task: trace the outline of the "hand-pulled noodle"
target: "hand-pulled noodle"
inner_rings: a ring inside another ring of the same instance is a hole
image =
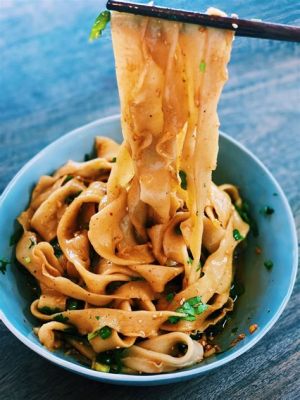
[[[99,371],[120,372],[120,359],[124,371],[130,373],[162,373],[190,366],[201,361],[205,354],[204,343],[191,338],[195,332],[202,333],[223,318],[234,306],[229,292],[234,278],[233,261],[235,248],[247,235],[249,227],[241,218],[235,208],[241,201],[237,188],[228,184],[217,186],[212,181],[212,172],[216,167],[218,147],[218,127],[217,104],[225,81],[233,36],[233,32],[113,12],[111,22],[118,84],[121,102],[123,142],[121,146],[111,139],[99,136],[95,140],[95,158],[82,162],[69,161],[52,175],[41,177],[33,192],[29,208],[18,217],[24,231],[16,249],[17,260],[38,280],[42,294],[31,304],[31,312],[42,324],[35,330],[41,343],[51,350],[64,346],[74,349],[91,362],[92,367]]]

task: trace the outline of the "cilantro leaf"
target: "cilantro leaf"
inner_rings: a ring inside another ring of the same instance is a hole
[[[205,72],[206,68],[206,64],[204,60],[202,60],[199,65],[199,68],[201,72]]]
[[[69,319],[68,317],[61,315],[63,314],[59,314],[55,316],[54,316],[53,320],[58,321],[56,322],[66,323]]]
[[[172,302],[173,298],[174,300],[175,294],[176,293],[171,293],[173,292],[169,293],[166,295],[166,299],[168,302]]]
[[[106,10],[100,13],[96,19],[93,25],[89,36],[89,40],[92,41],[93,41],[99,38],[106,27],[107,24],[110,20],[110,12]]]
[[[181,320],[191,321],[195,321],[196,320],[196,316],[202,314],[208,307],[208,305],[202,302],[201,296],[196,296],[187,300],[178,308],[175,311],[179,313],[185,314],[185,316],[183,317],[172,316],[168,318],[168,322],[172,324],[174,324],[180,321]]]
[[[0,259],[0,272],[4,275],[6,272],[7,265],[11,264],[10,263],[10,262],[4,259]]]
[[[271,207],[269,206],[265,206],[260,209],[260,213],[266,216],[272,215],[273,214],[275,210]]]
[[[271,270],[273,267],[273,262],[272,260],[268,260],[264,262],[264,267],[265,265],[266,269]]]
[[[187,176],[185,172],[186,171],[180,170],[179,172],[179,176],[181,181],[180,185],[182,189],[187,190]]]
[[[233,236],[236,241],[243,240],[244,238],[240,233],[238,229],[234,229],[233,232]]]

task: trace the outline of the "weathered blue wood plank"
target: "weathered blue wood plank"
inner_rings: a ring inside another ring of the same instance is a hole
[[[0,5],[0,193],[21,166],[43,147],[66,132],[102,116],[118,112],[119,108],[109,30],[101,40],[93,44],[87,42],[88,32],[95,17],[105,2],[96,0],[1,0]],[[0,359],[0,399],[80,399],[84,396],[114,400],[149,399],[166,400],[203,399],[290,399],[296,399],[300,390],[299,343],[297,332],[297,317],[299,322],[299,281],[289,305],[277,324],[256,347],[230,364],[206,376],[187,383],[150,389],[113,387],[89,381],[53,366],[26,348],[1,324]],[[239,38],[235,42],[230,68],[230,80],[226,87],[219,107],[222,129],[237,138],[256,154],[271,170],[284,189],[292,206],[299,230],[300,226],[300,195],[299,191],[300,173],[300,119],[299,114],[300,92],[300,46],[296,44]],[[289,0],[254,0],[229,2],[225,0],[202,0],[198,2],[161,0],[158,4],[203,10],[211,4],[246,18],[260,18],[273,22],[300,24],[300,2]]]

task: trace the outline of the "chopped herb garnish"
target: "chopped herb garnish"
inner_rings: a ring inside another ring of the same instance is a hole
[[[111,161],[113,163],[115,163],[117,160],[116,156],[115,158],[114,156]]]
[[[4,275],[6,272],[7,265],[11,264],[10,263],[10,262],[4,259],[0,259],[0,272]]]
[[[100,320],[100,316],[95,316],[96,321],[97,320]]]
[[[102,327],[99,331],[99,335],[102,339],[106,339],[110,337],[112,333],[112,329],[108,326],[106,326]]]
[[[122,357],[126,355],[126,349],[116,349],[114,350],[110,350],[97,354],[96,359],[96,361],[102,364],[108,365],[110,368],[110,372],[113,373],[120,373],[122,369]]]
[[[239,206],[236,204],[235,203],[235,208],[239,214],[243,221],[249,224],[250,224],[249,207],[248,203],[247,202],[243,202],[241,206]]]
[[[66,197],[64,202],[68,205],[72,203],[75,198],[79,196],[82,192],[83,191],[80,191],[73,193]]]
[[[173,292],[169,293],[166,295],[166,299],[168,302],[172,302],[173,298],[174,300],[175,294],[176,293],[171,293]]]
[[[187,264],[190,265],[192,265],[193,264],[193,260],[190,256],[187,260]]]
[[[78,336],[77,337],[81,338],[81,337],[78,332],[76,328],[77,327],[71,326],[68,327],[63,330],[64,333],[74,336]]]
[[[264,266],[269,270],[270,270],[272,269],[274,264],[273,264],[272,260],[268,260],[264,262]]]
[[[50,241],[50,243],[53,248],[55,256],[58,258],[62,255],[63,255],[63,253],[58,242],[57,238],[54,238],[54,239]]]
[[[89,341],[93,339],[98,336],[99,332],[99,330],[95,330],[97,331],[92,332],[87,335],[87,337]]]
[[[35,238],[34,241],[31,237],[30,240],[30,244],[28,248],[29,249],[30,249],[37,244]]]
[[[45,307],[38,308],[39,311],[44,314],[49,315],[55,314],[61,311],[61,309],[57,308],[52,308],[47,306],[43,306]]]
[[[174,230],[177,236],[178,235],[182,235],[181,229],[179,224],[175,226]]]
[[[89,40],[92,41],[93,41],[99,38],[101,35],[107,24],[110,20],[110,12],[106,10],[100,13],[96,19],[93,25],[89,36]]]
[[[91,368],[94,370],[99,371],[97,372],[102,372],[106,373],[110,372],[110,366],[105,364],[99,363],[95,361],[93,361],[92,364]]]
[[[180,185],[182,189],[187,190],[187,177],[186,173],[182,170],[179,171],[179,176],[181,181]]]
[[[69,320],[69,318],[65,316],[61,315],[63,314],[59,314],[57,315],[52,319],[58,322],[65,323]]]
[[[194,321],[196,320],[196,315],[202,314],[208,307],[208,305],[202,302],[200,295],[187,300],[183,303],[181,307],[180,307],[175,310],[176,312],[185,314],[185,316],[183,317],[172,316],[168,318],[168,322],[172,324],[176,324],[179,320]]]
[[[171,316],[168,318],[168,322],[172,324],[176,324],[181,318],[176,316]]]
[[[247,202],[243,202],[241,206],[239,206],[235,204],[235,208],[239,214],[243,221],[250,225],[250,228],[252,232],[254,237],[260,236],[259,235],[258,227],[256,222],[251,216],[249,212],[249,205]]]
[[[86,153],[84,157],[84,161],[86,162],[91,160],[97,158],[97,150],[95,142],[94,143],[92,149],[90,153]]]
[[[17,220],[18,225],[14,233],[11,235],[9,244],[10,246],[14,246],[20,239],[23,233],[23,229]]]
[[[233,232],[233,236],[236,241],[243,240],[244,238],[240,233],[238,229],[234,229]]]
[[[205,72],[206,68],[206,64],[204,60],[202,60],[199,65],[199,68],[201,72]]]
[[[72,175],[67,175],[62,184],[62,185],[66,184],[66,183],[74,178]]]
[[[87,337],[89,341],[99,336],[104,340],[110,337],[112,333],[112,329],[108,326],[105,326],[100,329],[93,332],[89,333]]]
[[[27,264],[29,264],[31,262],[31,258],[28,256],[24,258],[24,262]]]
[[[83,309],[84,307],[84,301],[76,300],[78,299],[68,298],[66,302],[66,309],[71,310],[76,310]]]
[[[260,209],[260,213],[266,216],[272,215],[274,213],[274,209],[271,207],[269,206],[265,206]]]
[[[200,271],[200,270],[202,266],[201,262],[200,260],[197,266],[196,271],[196,272]]]

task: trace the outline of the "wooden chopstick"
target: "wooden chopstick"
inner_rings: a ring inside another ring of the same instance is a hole
[[[117,11],[158,18],[195,24],[211,27],[231,30],[235,31],[236,36],[252,37],[257,38],[278,40],[283,41],[300,42],[300,27],[288,25],[269,23],[256,20],[248,20],[231,17],[225,17],[189,11],[167,8],[158,6],[135,3],[129,3],[121,1],[109,0],[107,2],[107,9]]]

